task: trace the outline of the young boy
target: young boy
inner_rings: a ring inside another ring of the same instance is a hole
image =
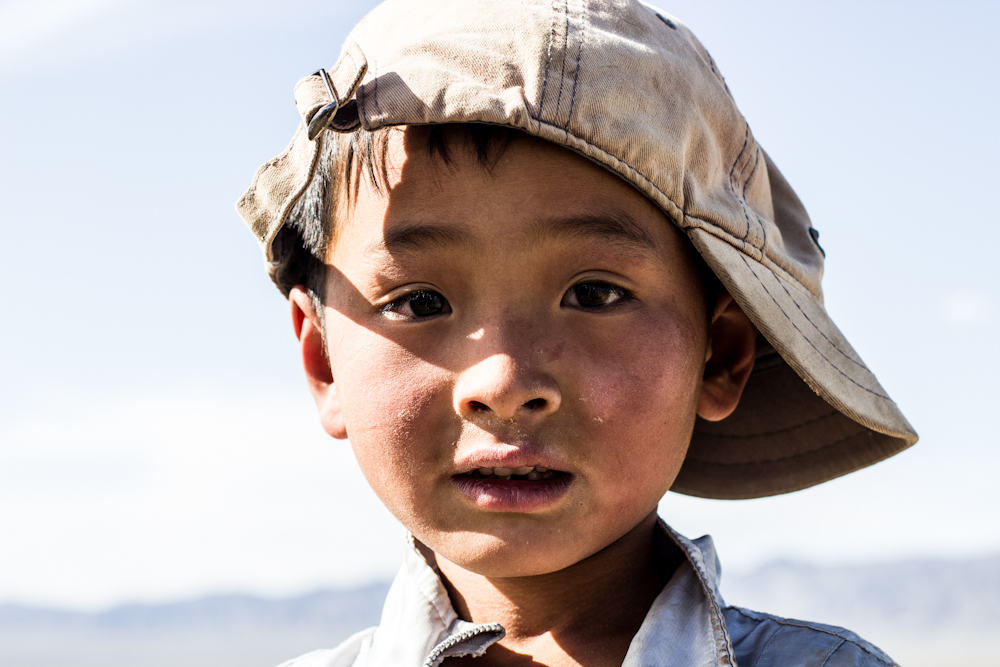
[[[409,555],[387,598],[381,623],[329,651],[314,652],[287,665],[887,665],[889,657],[846,630],[725,606],[717,587],[718,568],[710,538],[688,541],[657,518],[656,505],[667,490],[715,498],[750,498],[798,490],[876,462],[916,442],[916,434],[828,317],[819,291],[823,255],[804,209],[769,157],[756,143],[708,54],[684,25],[641,4],[620,0],[536,2],[425,0],[384,3],[354,28],[337,63],[300,81],[294,93],[303,122],[286,152],[262,167],[238,208],[264,246],[274,283],[288,296],[306,375],[326,432],[349,440],[368,482],[413,536]]]

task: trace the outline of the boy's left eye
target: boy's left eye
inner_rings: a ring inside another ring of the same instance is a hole
[[[561,305],[577,308],[595,310],[609,307],[625,301],[631,298],[631,293],[624,288],[602,281],[585,281],[572,286],[563,297]]]
[[[381,308],[382,313],[389,316],[393,319],[406,320],[418,320],[447,314],[451,312],[451,307],[445,297],[435,290],[427,289],[418,289],[398,297]]]

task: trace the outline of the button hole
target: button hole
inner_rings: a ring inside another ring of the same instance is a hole
[[[657,17],[670,28],[677,31],[677,27],[675,23],[656,12]]]
[[[821,253],[824,258],[826,257],[825,251],[819,243],[820,232],[816,228],[810,227],[807,229],[812,240]]]

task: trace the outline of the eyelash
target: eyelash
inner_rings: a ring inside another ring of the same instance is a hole
[[[427,289],[417,289],[402,295],[382,306],[380,310],[383,314],[393,319],[406,320],[422,320],[452,313],[450,305],[445,297],[435,290]],[[418,299],[429,299],[439,300],[441,311],[422,315],[414,312],[414,303],[419,303]],[[409,315],[400,311],[408,306],[410,311]]]
[[[609,310],[634,299],[634,295],[628,289],[600,280],[588,280],[573,285],[563,297],[561,305],[593,311]],[[602,290],[605,296],[610,294],[615,297],[613,301],[591,305],[580,304],[580,291],[585,289],[591,292],[592,297],[595,290]],[[576,303],[567,303],[571,297],[575,297]]]
[[[434,289],[417,289],[400,296],[382,306],[379,311],[392,319],[417,321],[449,314],[453,311],[446,298]],[[609,310],[633,299],[633,294],[625,288],[600,280],[588,280],[571,286],[562,299],[560,305],[588,311],[596,311]],[[601,291],[604,303],[589,304],[581,303],[581,296],[586,300]],[[416,303],[418,310],[430,305],[435,312],[421,314],[414,309]],[[614,297],[610,302],[606,301],[608,296]],[[587,295],[580,294],[585,291],[591,293]],[[403,311],[409,309],[408,313]]]

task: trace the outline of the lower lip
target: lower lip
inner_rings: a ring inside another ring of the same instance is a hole
[[[572,475],[566,474],[544,480],[528,481],[458,475],[453,477],[452,481],[461,493],[480,509],[499,512],[537,512],[551,507],[568,491],[573,479]]]

